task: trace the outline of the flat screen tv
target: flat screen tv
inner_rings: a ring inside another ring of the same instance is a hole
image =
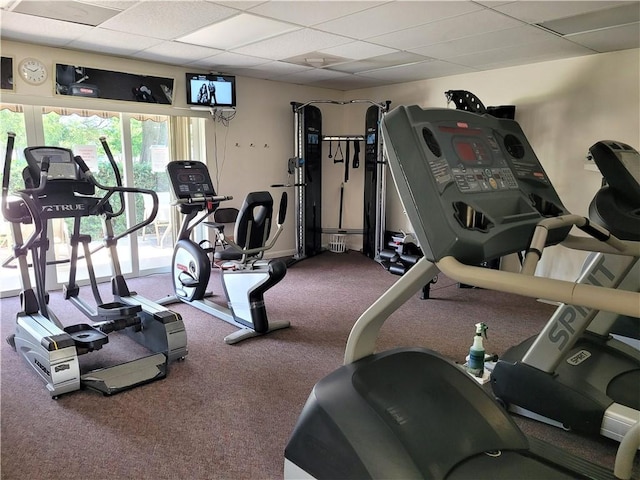
[[[186,73],[187,104],[197,106],[226,107],[236,107],[236,99],[235,76],[212,74],[204,74]]]

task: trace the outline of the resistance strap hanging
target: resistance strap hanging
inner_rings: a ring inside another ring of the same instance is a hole
[[[338,141],[338,145],[336,149],[334,159],[334,163],[340,163],[344,162],[344,158],[341,145],[341,141]]]
[[[338,226],[339,230],[342,230],[342,222],[343,210],[344,190],[344,183],[341,184],[340,195],[340,203],[339,220],[339,224]]]
[[[346,159],[345,163],[344,182],[348,182],[349,178],[350,149],[350,140],[346,140]]]
[[[354,140],[354,152],[353,163],[352,167],[354,168],[358,168],[359,166],[360,161],[359,157],[360,151],[360,141],[358,140]]]

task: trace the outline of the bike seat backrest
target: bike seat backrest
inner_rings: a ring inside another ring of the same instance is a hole
[[[214,213],[214,222],[221,224],[235,223],[238,217],[239,213],[238,209],[231,207],[225,208],[218,208]]]
[[[40,182],[40,166],[44,158],[48,156],[49,162],[49,168],[46,187],[47,193],[52,193],[65,192],[69,194],[77,193],[85,195],[91,195],[95,194],[95,187],[83,177],[77,164],[74,159],[73,152],[68,149],[60,147],[38,146],[25,148],[24,152],[27,162],[27,166],[23,172],[23,177],[26,188],[31,188],[38,187]]]
[[[266,191],[252,192],[247,195],[238,214],[235,226],[234,239],[235,243],[244,249],[249,249],[258,248],[264,246],[269,236],[272,221],[273,207],[273,199],[270,193]]]

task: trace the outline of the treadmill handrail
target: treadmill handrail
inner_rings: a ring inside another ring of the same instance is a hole
[[[377,338],[380,329],[389,316],[422,288],[428,281],[436,276],[439,268],[422,256],[411,269],[410,269],[372,304],[358,319],[350,332],[345,350],[344,365],[357,361],[374,353]]]
[[[634,458],[640,446],[640,422],[638,422],[629,430],[621,442],[617,452],[614,467],[614,475],[618,478],[626,480],[630,479],[632,476],[633,464]]]
[[[575,226],[590,235],[601,244],[606,244],[619,254],[632,254],[627,249],[627,242],[617,238],[604,228],[596,224],[590,222],[588,218],[577,215],[569,214],[560,216],[543,219],[537,224],[522,267],[521,273],[528,275],[533,275],[539,260],[545,247],[548,233],[550,230],[562,228],[569,226]],[[596,251],[600,250],[596,247]]]
[[[548,278],[534,277],[516,273],[471,266],[463,264],[452,257],[445,257],[436,263],[441,272],[454,280],[483,288],[512,293],[534,298],[541,298],[552,301],[556,301],[634,317],[640,317],[640,293],[584,284],[568,281]]]
[[[564,241],[559,244],[570,249],[591,252],[610,254],[624,255],[636,257],[640,257],[640,242],[625,240],[624,243],[624,251],[619,249],[605,244],[600,241],[593,238],[576,236],[569,233]]]
[[[640,293],[603,287],[556,279],[536,277],[529,275],[466,265],[449,255],[433,265],[424,256],[362,314],[355,324],[350,333],[345,351],[344,364],[351,363],[374,353],[377,336],[382,325],[390,315],[440,271],[453,280],[478,287],[571,304],[638,318],[640,314]]]

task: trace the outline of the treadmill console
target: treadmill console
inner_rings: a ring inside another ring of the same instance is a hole
[[[630,146],[618,141],[605,140],[596,143],[590,147],[589,152],[606,181],[606,185],[597,192],[589,206],[589,216],[591,220],[607,229],[614,235],[623,240],[640,241],[640,153]]]
[[[528,247],[535,225],[543,218],[567,213],[540,163],[517,122],[459,110],[445,109],[423,109],[418,106],[399,106],[382,118],[382,132],[390,168],[411,223],[426,257],[431,261],[437,261],[445,256],[453,256],[462,262],[475,264],[511,253],[524,250]],[[562,241],[568,232],[567,228],[550,232],[547,242],[553,244]]]
[[[590,149],[590,154],[595,162],[606,181],[608,185],[620,195],[627,198],[629,201],[637,204],[640,203],[640,153],[630,146],[624,143],[616,141],[605,140],[596,143]]]
[[[172,161],[167,166],[167,172],[170,179],[175,197],[179,199],[201,200],[208,196],[214,196],[216,195],[210,175],[206,165],[198,161]]]

